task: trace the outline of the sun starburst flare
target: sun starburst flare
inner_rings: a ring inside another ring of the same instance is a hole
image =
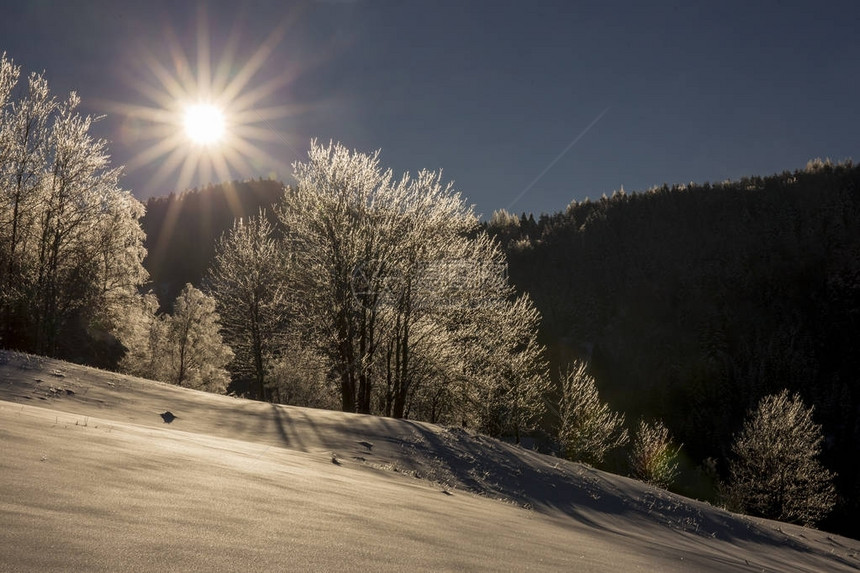
[[[269,70],[264,67],[285,33],[285,22],[275,28],[242,64],[238,62],[239,33],[236,27],[226,39],[214,66],[210,53],[210,41],[205,12],[198,13],[196,61],[191,61],[173,29],[166,28],[162,43],[168,50],[159,57],[149,48],[143,47],[135,53],[141,57],[142,71],[128,71],[128,80],[148,103],[134,104],[107,102],[110,111],[122,115],[123,123],[120,137],[126,145],[141,147],[126,166],[130,172],[151,164],[157,167],[147,185],[149,194],[183,190],[193,186],[263,175],[278,179],[288,175],[290,155],[285,148],[282,159],[272,156],[268,150],[275,144],[298,147],[298,142],[275,127],[275,123],[303,111],[297,106],[269,104],[273,95],[293,81],[300,71],[294,66],[279,64],[277,75],[265,77]]]

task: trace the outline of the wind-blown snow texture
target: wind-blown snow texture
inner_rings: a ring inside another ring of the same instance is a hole
[[[0,571],[326,570],[743,571],[852,571],[860,569],[860,542],[814,530],[739,516],[620,477],[523,449],[462,430],[414,422],[266,404],[204,393],[41,358],[0,352]],[[161,417],[167,410],[176,416],[168,426]]]

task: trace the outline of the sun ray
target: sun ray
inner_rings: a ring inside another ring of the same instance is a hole
[[[143,95],[153,103],[162,107],[170,104],[173,100],[170,89],[162,85],[161,88],[151,84],[138,77],[132,77],[128,80],[136,90]],[[164,68],[159,62],[155,61],[151,62],[147,60],[147,65],[149,73],[157,78],[161,73],[168,74],[171,73]],[[174,77],[171,81],[175,81]]]
[[[182,136],[174,133],[170,136],[157,142],[142,152],[138,154],[129,162],[127,167],[131,169],[135,169],[151,163],[155,161],[159,158],[181,147],[181,142]]]
[[[189,152],[183,149],[179,146],[175,146],[172,150],[168,152],[167,156],[156,172],[152,179],[152,184],[155,188],[167,181],[171,174],[177,170],[185,158],[189,156]],[[177,183],[180,190],[185,187],[179,183]]]
[[[161,100],[155,100],[159,103],[163,103],[164,99],[174,100],[187,92],[188,78],[183,77],[187,72],[188,68],[187,61],[183,54],[177,55],[177,52],[181,52],[181,48],[178,45],[178,41],[174,39],[172,33],[167,33],[167,43],[174,66],[174,71],[172,71],[163,64],[155,55],[150,54],[146,61],[151,71],[159,81],[164,91],[160,92]]]
[[[224,181],[229,181],[231,171],[227,163],[227,154],[220,154],[211,158],[214,171],[219,180]]]
[[[211,82],[210,57],[209,31],[205,7],[201,2],[198,6],[197,60],[197,92],[201,98],[207,100],[211,99],[211,91],[212,87]]]
[[[258,164],[264,162],[269,165],[270,165],[272,170],[276,170],[274,166],[282,166],[281,162],[276,159],[263,149],[245,140],[237,140],[231,149],[235,152],[243,154],[247,159],[254,161],[255,159]]]
[[[231,103],[238,109],[251,109],[270,98],[274,94],[295,80],[293,77],[282,73],[281,76],[259,84],[252,89],[247,90],[243,93],[236,96]],[[273,107],[283,107],[283,103],[281,106],[270,106]]]
[[[180,41],[174,29],[169,27],[166,29],[165,40],[173,63],[173,67],[176,82],[172,85],[178,85],[180,90],[187,90],[195,88],[197,83],[193,73],[190,61],[182,46]],[[181,94],[175,93],[171,95],[177,96]]]
[[[130,119],[135,119],[146,120],[155,124],[161,124],[169,122],[175,116],[170,111],[163,109],[123,103],[118,103],[106,101],[99,101],[97,102],[110,113],[115,113]]]
[[[253,167],[246,156],[233,148],[231,148],[224,153],[223,157],[225,164],[240,171],[248,172],[253,170]]]
[[[184,162],[180,171],[178,179],[179,188],[184,189],[189,188],[195,171],[202,172],[205,181],[206,170],[205,172],[205,162],[201,161],[202,152],[198,149],[194,149],[184,157]]]
[[[233,101],[239,93],[262,67],[283,37],[286,28],[283,23],[273,31],[261,45],[246,64],[242,67],[237,75],[225,88],[220,97],[227,101]]]
[[[174,230],[175,230],[180,210],[180,205],[178,201],[168,202],[168,206],[163,226],[163,230],[157,237],[157,241],[153,249],[149,251],[147,256],[152,258],[153,261],[161,261],[166,253],[169,244],[171,244]]]
[[[212,78],[212,85],[215,93],[223,93],[230,80],[230,74],[234,67],[234,61],[235,55],[238,49],[240,36],[238,26],[234,26],[226,39],[215,67],[215,72]]]
[[[277,143],[285,141],[282,135],[264,126],[243,125],[242,127],[235,130],[236,135],[240,136],[244,139],[252,139],[260,142],[269,143]]]
[[[272,120],[277,120],[286,117],[298,116],[311,110],[318,106],[307,104],[295,104],[291,103],[274,106],[262,107],[247,106],[246,108],[238,109],[232,113],[233,120],[239,124],[248,124],[261,123]]]
[[[235,22],[227,35],[219,36],[210,31],[208,15],[205,6],[200,5],[192,17],[197,27],[196,38],[177,34],[177,29],[166,25],[158,44],[148,48],[143,46],[135,52],[139,56],[137,73],[130,68],[126,71],[127,80],[143,98],[143,105],[111,103],[110,108],[123,116],[122,138],[125,142],[144,144],[126,165],[130,171],[147,167],[154,172],[147,182],[149,192],[173,179],[173,190],[181,191],[191,185],[199,186],[210,183],[214,177],[223,182],[242,177],[253,177],[261,173],[287,176],[291,157],[297,150],[292,137],[282,132],[283,119],[305,114],[315,106],[272,102],[309,66],[279,62],[277,73],[270,75],[268,63],[287,32],[289,15],[282,21],[245,56],[240,56],[240,26]],[[277,148],[282,148],[284,157],[278,158]],[[191,54],[182,47],[190,42]]]

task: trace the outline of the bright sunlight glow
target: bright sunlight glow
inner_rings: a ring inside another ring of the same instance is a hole
[[[224,116],[221,110],[210,104],[197,104],[188,107],[185,111],[184,118],[184,127],[187,135],[193,142],[202,145],[211,145],[216,143],[223,137],[225,129],[224,122]]]
[[[200,4],[197,17],[196,59],[186,51],[187,33],[179,34],[169,24],[165,26],[162,42],[140,46],[125,75],[128,82],[139,94],[140,103],[112,102],[108,110],[124,118],[121,137],[127,145],[140,146],[140,151],[125,165],[129,172],[150,164],[155,167],[145,186],[153,195],[172,188],[179,192],[190,187],[228,181],[265,173],[270,178],[279,179],[289,172],[289,164],[280,159],[285,144],[292,148],[298,144],[282,125],[281,120],[305,112],[303,107],[287,103],[268,105],[301,74],[305,64],[287,62],[277,66],[266,65],[293,18],[286,17],[251,53],[239,52],[240,29],[236,27],[227,37],[217,39],[222,51],[214,58],[211,50],[205,5]],[[231,203],[238,211],[241,206],[236,198]]]

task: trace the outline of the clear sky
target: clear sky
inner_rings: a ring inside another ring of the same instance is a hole
[[[216,179],[273,176],[288,182],[291,162],[303,158],[311,138],[336,141],[365,152],[382,149],[381,161],[397,173],[439,168],[485,217],[498,208],[536,213],[561,211],[570,201],[610,194],[623,185],[628,193],[664,183],[719,181],[801,168],[813,157],[860,160],[860,2],[685,1],[657,2],[339,0],[292,2],[285,0],[211,2],[15,1],[0,1],[0,48],[27,72],[44,70],[55,95],[77,90],[87,113],[107,114],[94,131],[109,140],[114,163],[129,166],[123,184],[142,199]],[[226,102],[228,127],[236,136],[232,142],[203,149],[178,136],[180,102],[208,99]]]

